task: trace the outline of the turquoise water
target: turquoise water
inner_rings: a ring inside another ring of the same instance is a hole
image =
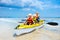
[[[0,18],[0,20],[6,22],[15,23],[24,22],[21,20],[25,20],[25,18]],[[45,20],[45,24],[49,22],[57,22],[60,26],[60,18],[39,18]]]
[[[23,21],[21,20],[25,18],[0,18],[0,28],[3,28],[5,29],[6,27],[10,29],[13,29],[13,31],[15,27],[20,24],[19,22]],[[45,24],[49,22],[57,22],[58,24],[58,26],[54,27],[55,26],[50,27],[46,25],[43,27],[43,29],[52,31],[58,33],[60,33],[60,18],[40,18],[44,20],[45,20]],[[4,29],[2,29],[2,30],[3,30]]]

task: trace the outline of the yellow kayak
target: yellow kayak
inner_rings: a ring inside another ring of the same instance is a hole
[[[44,20],[40,20],[40,22],[35,24],[29,25],[24,25],[24,23],[21,24],[16,27],[18,29],[22,29],[22,28],[26,29],[27,28],[32,28],[40,26],[44,23]]]

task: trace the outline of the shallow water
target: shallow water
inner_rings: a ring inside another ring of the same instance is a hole
[[[43,29],[52,31],[60,34],[60,18],[44,18],[45,20],[45,22],[44,28]],[[48,23],[49,22],[55,22],[59,24],[56,26],[54,26],[50,25],[50,26],[47,24],[46,23]]]

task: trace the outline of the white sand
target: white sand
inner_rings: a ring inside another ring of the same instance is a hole
[[[24,35],[16,37],[16,40],[60,40],[60,34],[55,33],[47,30],[41,29],[39,29],[31,33]]]
[[[4,22],[5,21],[0,21],[0,40],[15,40],[15,38],[13,36],[13,31],[14,31],[12,23]],[[16,25],[15,24],[15,26],[16,26]]]
[[[43,27],[42,29],[37,29],[37,30],[35,30],[34,32],[28,34],[22,35],[23,36],[13,37],[14,27],[16,27],[17,25],[16,23],[10,23],[10,21],[9,22],[5,22],[4,20],[3,21],[0,20],[0,40],[60,40],[60,34],[59,33],[57,33],[57,31],[60,32],[60,27],[58,28],[57,26],[55,28],[54,27],[52,28],[52,27],[49,27],[49,26]],[[55,29],[57,30],[56,32],[54,32]],[[48,28],[50,28],[49,30]],[[56,28],[57,27],[57,28]],[[54,29],[54,30],[53,29]],[[59,30],[59,31],[58,31]]]

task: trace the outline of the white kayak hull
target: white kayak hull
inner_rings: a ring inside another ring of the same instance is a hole
[[[21,35],[22,34],[31,32],[36,29],[42,28],[44,24],[43,24],[40,26],[32,28],[22,29],[15,29],[14,34],[17,35]]]

